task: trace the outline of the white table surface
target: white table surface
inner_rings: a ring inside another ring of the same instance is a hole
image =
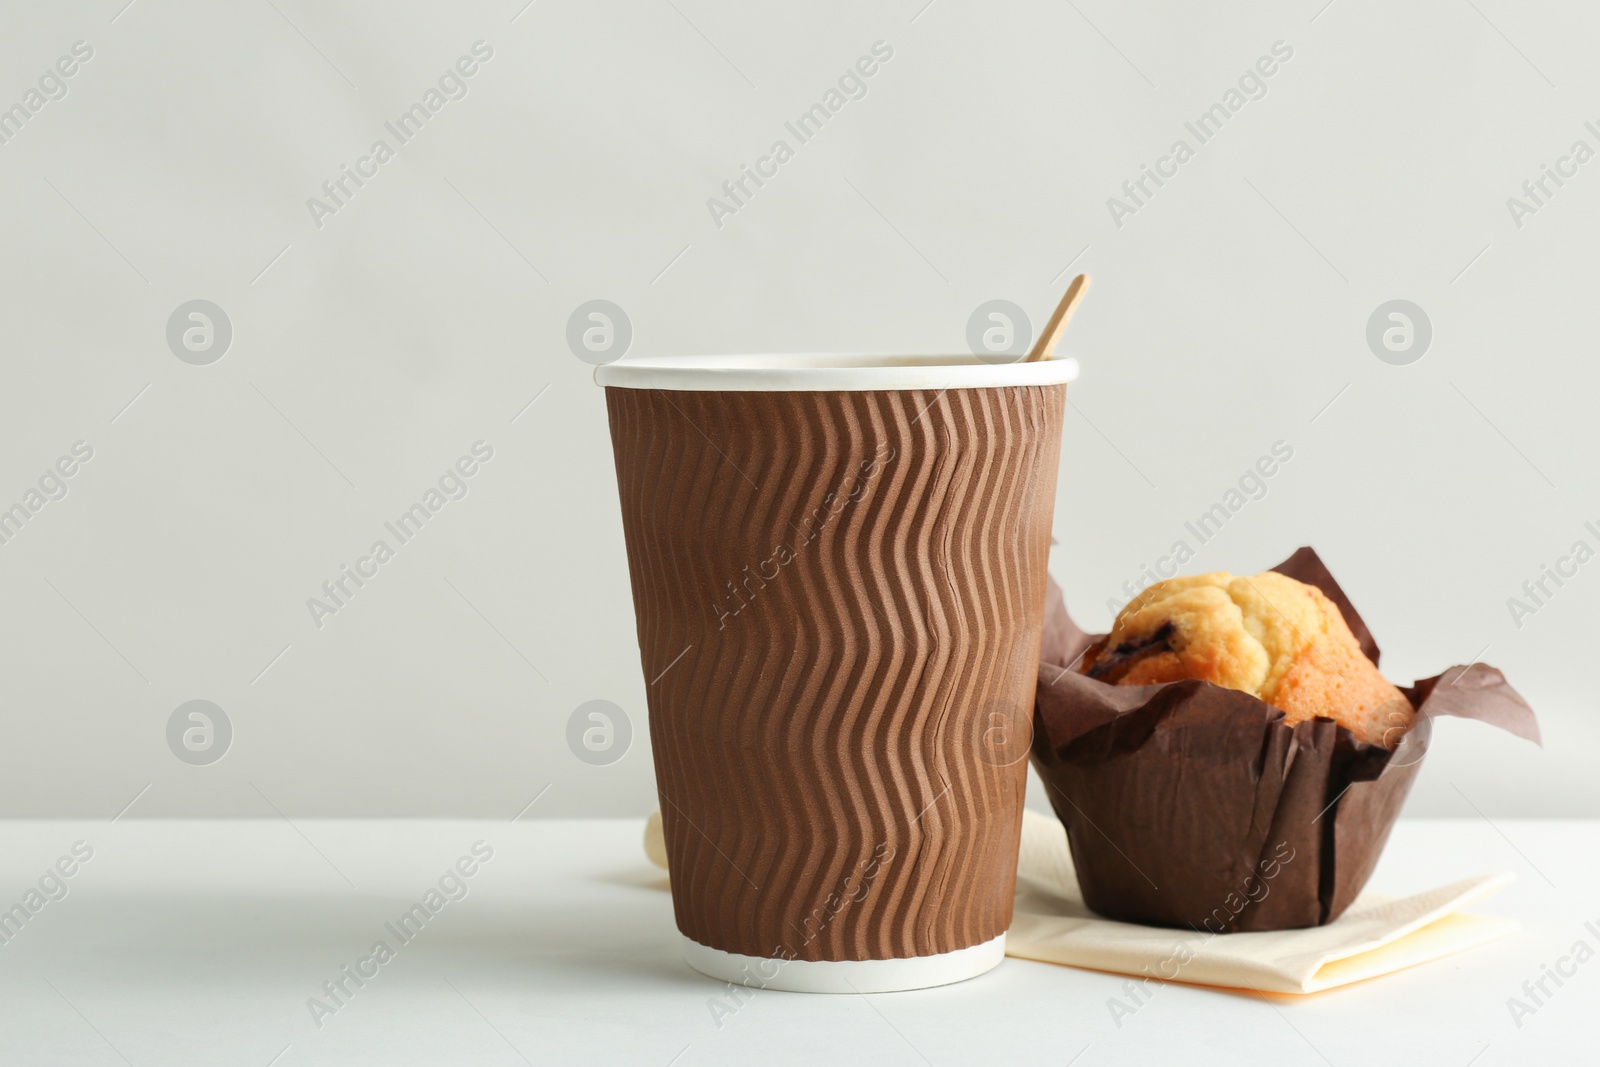
[[[1534,1014],[1515,1026],[1506,1001],[1581,940],[1600,950],[1600,893],[1600,823],[1549,821],[1401,821],[1370,888],[1402,894],[1488,870],[1513,870],[1519,881],[1478,909],[1519,918],[1523,932],[1491,946],[1371,982],[1306,998],[1272,999],[1170,984],[1118,1028],[1107,1006],[1123,982],[1115,976],[1010,959],[980,979],[934,990],[863,997],[758,992],[718,1026],[708,1005],[723,989],[680,962],[665,880],[641,855],[642,821],[117,821],[0,821],[0,908],[8,908],[80,839],[95,853],[0,951],[0,1064],[182,1065],[639,1064],[1078,1064],[1140,1063],[1461,1064],[1592,1063],[1599,1059],[1600,958],[1587,962]],[[480,839],[495,851],[467,882],[467,896],[447,904],[319,1029],[306,1001],[380,939],[399,944],[386,928]]]

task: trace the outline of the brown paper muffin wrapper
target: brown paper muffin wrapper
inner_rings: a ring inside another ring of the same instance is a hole
[[[1337,918],[1356,898],[1372,872],[1427,750],[1433,718],[1443,715],[1477,719],[1537,743],[1540,735],[1532,709],[1495,668],[1480,664],[1456,667],[1402,689],[1419,715],[1393,751],[1356,740],[1347,729],[1323,718],[1286,726],[1282,712],[1248,694],[1193,680],[1150,686],[1113,686],[1077,673],[1076,662],[1102,635],[1088,635],[1074,625],[1053,582],[1048,589],[1031,758],[1066,829],[1084,901],[1096,913],[1122,921],[1214,932],[1279,930],[1323,925]],[[1371,633],[1315,552],[1306,546],[1273,570],[1318,588],[1337,605],[1365,652],[1376,665],[1379,653]]]

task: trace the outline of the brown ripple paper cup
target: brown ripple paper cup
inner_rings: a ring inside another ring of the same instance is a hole
[[[643,362],[602,366],[595,377],[606,389],[676,919],[689,963],[704,974],[758,988],[861,992],[936,986],[984,972],[1000,961],[1011,914],[1066,381],[1076,375],[1072,360],[994,366],[963,358],[772,357],[764,360]]]

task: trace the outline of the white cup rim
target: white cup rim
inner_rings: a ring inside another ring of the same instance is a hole
[[[975,355],[932,355],[849,353],[775,353],[655,357],[628,359],[596,367],[593,380],[602,387],[691,391],[863,391],[988,388],[1065,384],[1078,378],[1078,362],[1067,356],[1036,362],[987,363]]]

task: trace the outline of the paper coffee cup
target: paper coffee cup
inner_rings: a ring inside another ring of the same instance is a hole
[[[867,993],[938,985],[981,974],[1000,961],[1011,916],[1066,382],[1077,376],[1074,360],[992,365],[971,357],[767,356],[625,361],[597,368],[595,378],[606,389],[675,913],[689,964],[708,975],[757,988]]]

